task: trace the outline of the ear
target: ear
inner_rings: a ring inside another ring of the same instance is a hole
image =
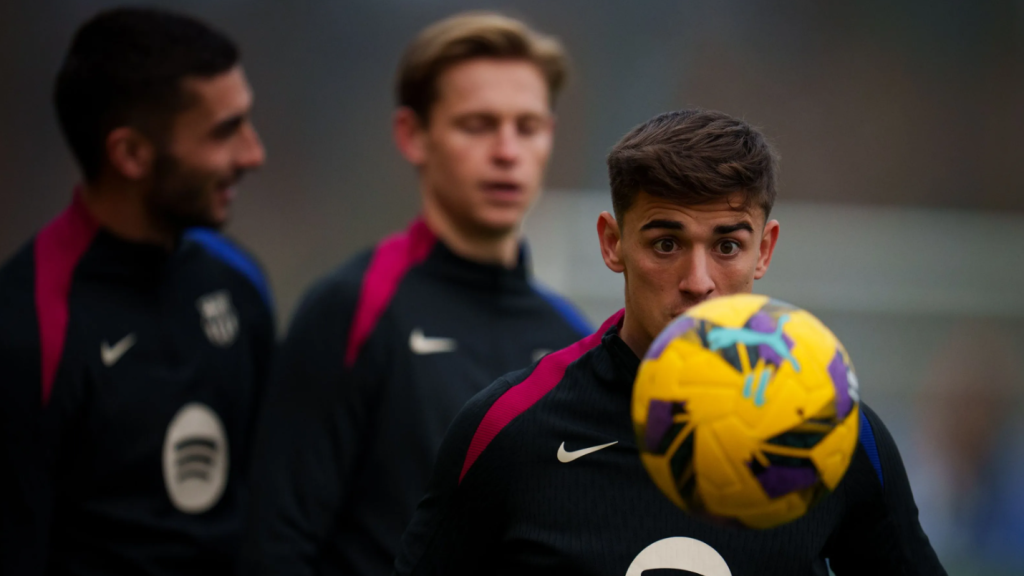
[[[120,127],[113,130],[108,134],[105,142],[107,159],[114,171],[124,178],[131,180],[142,180],[150,175],[156,151],[152,141],[135,128],[129,127]]]
[[[614,272],[621,273],[625,271],[625,267],[622,259],[621,250],[622,241],[619,225],[613,216],[609,212],[605,211],[599,215],[597,222],[597,230],[599,238],[603,260],[608,268]]]
[[[766,223],[759,248],[759,255],[757,265],[755,269],[754,279],[761,279],[768,270],[778,238],[780,226],[777,220],[772,220]]]
[[[427,153],[425,140],[426,128],[422,123],[418,115],[410,108],[403,106],[395,111],[393,117],[393,138],[400,153],[414,166],[420,166],[425,162]]]

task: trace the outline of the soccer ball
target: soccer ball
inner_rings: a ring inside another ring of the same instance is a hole
[[[858,442],[859,406],[858,385],[849,356],[834,334],[810,313],[780,301],[757,295],[740,295],[717,298],[698,305],[671,323],[653,342],[639,370],[633,393],[632,417],[643,464],[659,489],[675,504],[689,512],[721,521],[761,529],[774,527],[800,517],[823,496],[836,488],[848,467]]]

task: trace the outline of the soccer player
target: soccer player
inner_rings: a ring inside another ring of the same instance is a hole
[[[193,18],[151,9],[115,9],[97,15],[78,29],[56,79],[55,100],[60,125],[81,170],[83,183],[75,189],[69,208],[43,228],[0,269],[0,516],[0,573],[13,575],[110,574],[191,575],[227,573],[237,557],[248,460],[258,398],[268,379],[274,332],[267,285],[254,261],[214,231],[226,222],[241,174],[261,166],[265,153],[250,121],[251,93],[233,41]]]
[[[531,281],[527,251],[519,235],[523,216],[538,196],[553,140],[552,104],[565,76],[564,54],[556,41],[502,15],[473,13],[455,16],[428,27],[407,47],[398,72],[394,134],[399,150],[418,172],[422,212],[409,228],[356,256],[312,288],[297,312],[282,351],[258,445],[254,506],[243,556],[243,574],[345,574],[367,576],[390,574],[402,534],[426,488],[441,439],[462,405],[504,372],[520,368],[590,332],[583,320],[561,299],[538,289]]]
[[[395,567],[401,576],[495,574],[639,576],[658,569],[705,576],[790,576],[827,574],[826,558],[837,574],[945,574],[918,523],[916,507],[894,442],[875,414],[865,407],[861,443],[840,487],[802,518],[774,529],[761,531],[713,524],[681,512],[657,489],[640,462],[630,414],[632,387],[641,360],[656,335],[677,315],[708,298],[751,291],[753,282],[767,272],[779,233],[779,222],[768,219],[775,197],[775,159],[763,135],[745,123],[718,112],[685,110],[660,115],[629,132],[612,150],[608,159],[614,217],[605,211],[596,221],[600,247],[607,267],[625,276],[625,308],[608,319],[597,333],[542,359],[538,364],[503,377],[472,400],[456,418],[444,440],[428,492],[407,532]]]

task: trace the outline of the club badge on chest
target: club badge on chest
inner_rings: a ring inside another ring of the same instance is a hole
[[[219,347],[229,347],[236,340],[239,328],[239,321],[229,290],[221,290],[201,296],[197,301],[196,305],[201,317],[202,328],[211,343]]]

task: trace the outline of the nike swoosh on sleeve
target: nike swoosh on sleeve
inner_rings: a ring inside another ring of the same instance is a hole
[[[455,340],[451,338],[425,337],[421,329],[417,328],[411,332],[409,340],[409,345],[412,352],[419,355],[433,354],[451,352],[457,348],[457,344]]]

